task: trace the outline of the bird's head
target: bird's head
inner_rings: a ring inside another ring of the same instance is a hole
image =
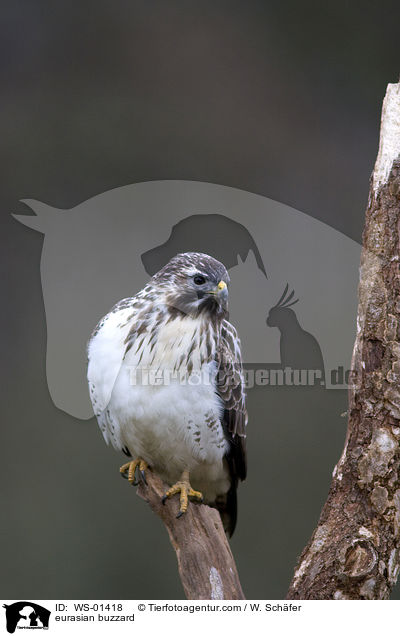
[[[295,312],[290,307],[298,302],[298,299],[292,300],[295,292],[288,293],[289,287],[287,283],[284,291],[278,302],[270,310],[266,322],[269,327],[278,327],[285,323],[297,320]]]
[[[194,252],[188,252],[176,256],[153,277],[152,282],[164,291],[166,304],[171,308],[190,315],[203,313],[207,313],[221,317],[227,315],[228,303],[228,293],[229,275],[223,264],[206,254]]]

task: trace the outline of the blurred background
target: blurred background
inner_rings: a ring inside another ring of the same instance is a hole
[[[117,474],[122,457],[105,446],[94,419],[84,423],[56,409],[48,394],[45,369],[46,327],[40,280],[40,261],[43,236],[12,220],[11,213],[27,213],[21,198],[34,198],[65,209],[108,189],[135,182],[163,179],[186,179],[212,182],[259,193],[310,214],[360,243],[369,178],[377,152],[380,110],[387,83],[398,80],[400,4],[393,1],[371,2],[225,1],[123,0],[87,2],[3,0],[1,13],[0,64],[2,95],[0,102],[1,222],[3,406],[1,436],[2,567],[1,594],[3,598],[161,599],[184,598],[172,550],[162,524]],[[282,388],[267,393],[260,387],[249,392],[249,477],[239,490],[239,525],[231,543],[247,598],[284,598],[296,561],[315,525],[328,491],[332,471],[344,443],[346,392]]]

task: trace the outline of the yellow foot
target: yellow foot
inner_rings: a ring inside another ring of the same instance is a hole
[[[163,505],[167,499],[180,492],[180,509],[177,518],[179,518],[187,511],[188,505],[189,497],[196,499],[201,503],[203,500],[203,496],[201,492],[194,490],[191,486],[189,479],[189,471],[185,470],[182,474],[181,479],[177,482],[170,488],[167,491],[162,498]]]
[[[143,482],[147,485],[145,474],[145,470],[148,468],[148,464],[141,458],[136,459],[126,463],[120,467],[120,472],[123,477],[128,479],[131,484],[136,485],[139,483],[135,478],[135,474],[137,469],[139,470],[139,475]]]

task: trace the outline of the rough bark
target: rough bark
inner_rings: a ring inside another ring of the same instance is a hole
[[[138,488],[138,494],[149,503],[152,509],[161,519],[164,523],[168,532],[171,543],[176,553],[179,573],[187,599],[244,599],[235,563],[218,511],[203,504],[190,503],[186,513],[180,519],[176,518],[179,508],[179,497],[173,497],[163,505],[161,499],[168,488],[157,475],[147,469],[146,474],[147,485],[141,483]]]
[[[353,381],[349,391],[349,411],[347,437],[342,455],[334,470],[329,495],[314,533],[300,557],[288,594],[289,599],[387,599],[398,576],[400,565],[400,296],[399,246],[400,220],[400,84],[390,84],[383,104],[379,153],[371,180],[363,240],[360,274],[357,332],[352,361]]]

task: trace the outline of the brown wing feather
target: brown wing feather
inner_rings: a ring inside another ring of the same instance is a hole
[[[217,358],[218,367],[217,390],[224,404],[223,424],[225,435],[229,443],[229,450],[226,457],[231,479],[231,487],[224,502],[218,506],[228,531],[231,535],[236,525],[237,511],[237,500],[236,493],[238,481],[246,478],[247,467],[246,450],[246,427],[248,418],[245,401],[245,390],[239,337],[234,327],[227,321],[223,321]]]

